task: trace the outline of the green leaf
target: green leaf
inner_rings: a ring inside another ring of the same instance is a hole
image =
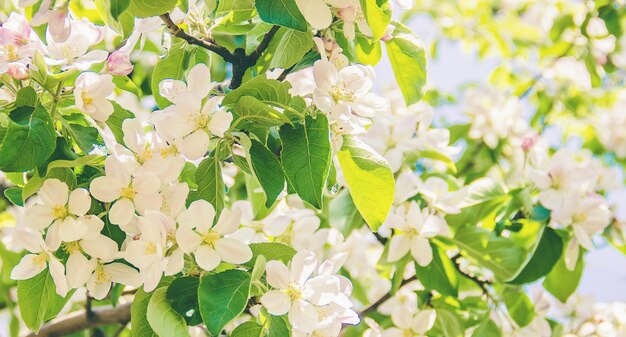
[[[243,312],[248,302],[250,289],[250,273],[234,269],[215,274],[205,275],[200,281],[200,285],[198,290],[199,306],[203,320],[209,332],[214,336],[219,336],[226,324]]]
[[[433,334],[433,336],[452,337],[464,337],[464,329],[463,324],[459,316],[453,311],[446,309],[441,308],[437,308],[436,311],[437,315],[434,327],[429,332],[429,336],[431,332],[439,332],[439,334]]]
[[[393,37],[385,42],[388,56],[397,82],[404,97],[406,104],[410,105],[418,102],[424,94],[424,89],[427,81],[426,56],[422,41],[408,28],[398,23],[393,23],[396,27],[393,34]]]
[[[382,57],[382,50],[381,43],[378,39],[372,42],[369,39],[359,36],[356,37],[355,52],[356,56],[359,62],[365,64],[375,66],[379,62]]]
[[[16,96],[14,104],[15,104],[15,107],[28,106],[32,107],[36,106],[37,98],[37,94],[34,88],[30,87],[31,86],[26,86],[19,90]]]
[[[253,0],[220,0],[216,10],[218,14],[219,13],[235,11],[248,11],[255,9],[254,3],[256,2]]]
[[[216,157],[215,150],[210,155],[201,162],[198,166],[195,173],[195,181],[198,186],[197,190],[190,193],[190,201],[201,199],[209,201],[215,208],[218,215],[224,207],[224,199],[225,187],[221,171],[221,166],[219,161]]]
[[[300,12],[295,0],[257,0],[255,5],[261,19],[265,22],[274,24],[301,31],[307,31],[308,27],[307,22]]]
[[[276,260],[283,262],[284,264],[288,264],[296,253],[295,249],[287,245],[281,243],[273,242],[269,242],[265,243],[254,243],[249,245],[253,253],[253,258],[243,265],[250,267],[254,266],[256,259],[260,256],[264,256],[267,261]]]
[[[368,24],[373,34],[373,40],[379,40],[385,33],[390,22],[392,13],[391,10],[391,6],[388,0],[360,0],[361,8]]]
[[[167,287],[161,287],[154,291],[149,301],[147,308],[147,319],[151,327],[159,337],[181,337],[190,336],[187,325],[184,318],[179,315],[172,307],[170,302],[167,298]]]
[[[249,150],[250,158],[250,165],[254,171],[254,175],[257,179],[265,192],[266,198],[265,206],[269,208],[273,205],[279,195],[283,191],[285,184],[285,179],[282,167],[276,156],[264,145],[258,141],[253,139]]]
[[[130,0],[130,4],[128,8],[131,14],[137,17],[142,18],[156,16],[166,13],[171,12],[177,4],[178,0]]]
[[[45,163],[55,150],[56,144],[56,138],[52,120],[47,111],[42,108],[37,108],[26,106],[15,108],[9,115],[8,127],[0,145],[0,169],[4,172],[23,172],[37,167]]]
[[[188,68],[192,66],[192,56],[195,54],[196,48],[192,46],[188,46],[185,41],[181,41],[172,44],[166,56],[160,59],[155,66],[152,74],[151,83],[151,89],[158,106],[162,109],[172,104],[172,103],[159,94],[159,85],[162,80],[169,79],[183,80],[185,72]],[[143,1],[153,1],[151,0],[140,0]],[[153,2],[160,2],[158,0]],[[177,2],[174,0],[174,4]]]
[[[71,137],[79,148],[86,154],[90,153],[94,147],[104,147],[104,142],[99,132],[96,128],[88,126],[78,125],[80,124],[66,123],[69,127],[68,130],[70,133]]]
[[[283,125],[280,129],[280,138],[283,145],[281,160],[289,183],[302,199],[318,209],[322,208],[322,197],[325,184],[328,177],[330,167],[332,150],[328,122],[327,118],[320,114],[316,118],[306,117],[305,124]]]
[[[574,270],[571,271],[566,267],[564,258],[566,253],[564,251],[558,262],[546,277],[543,283],[544,288],[562,302],[565,303],[570,296],[575,292],[580,282],[584,267],[584,252],[581,250],[576,264]]]
[[[466,252],[468,256],[474,259],[483,266],[491,270],[497,278],[504,280],[508,280],[513,277],[525,261],[526,253],[523,248],[518,246],[511,240],[507,238],[496,236],[491,232],[481,228],[473,227],[460,227],[453,240],[458,245],[461,250]]]
[[[202,321],[198,307],[198,294],[199,278],[190,276],[175,278],[167,288],[167,298],[171,303],[171,307],[181,316],[186,320],[188,324],[192,326],[202,323]]]
[[[246,82],[236,89],[228,93],[223,100],[222,105],[231,105],[235,103],[244,96],[251,96],[265,102],[276,102],[281,104],[288,105],[291,100],[291,96],[289,93],[290,85],[277,80],[272,79],[268,79],[264,76],[257,76]]]
[[[17,206],[23,207],[24,205],[22,197],[22,188],[16,187],[11,187],[4,190],[4,196],[12,203]]]
[[[311,31],[303,32],[286,28],[280,28],[277,33],[270,43],[266,52],[270,55],[269,66],[270,69],[277,68],[287,69],[293,66],[303,59],[306,54],[310,51],[313,45],[313,35]]]
[[[148,293],[145,292],[142,286],[137,292],[134,297],[131,307],[131,329],[133,337],[159,337],[153,330],[147,320],[147,309],[151,298],[154,292]],[[171,278],[162,278],[157,288],[168,286],[171,282]]]
[[[135,116],[133,113],[125,109],[115,102],[111,102],[114,108],[114,110],[107,120],[106,123],[111,130],[117,142],[124,145],[123,139],[123,135],[122,125],[125,119],[135,118]]]
[[[395,183],[392,171],[390,165],[382,156],[356,137],[344,136],[343,145],[337,156],[339,162],[350,191],[350,194],[355,204],[361,215],[373,231],[377,231],[386,219],[389,211],[393,202],[395,190]]]
[[[415,264],[416,276],[427,289],[433,289],[444,295],[454,296],[454,297],[458,296],[458,288],[459,284],[458,273],[452,261],[447,255],[444,250],[432,243],[431,244],[433,251],[433,259],[430,264],[425,267]]]
[[[22,320],[27,327],[32,331],[36,333],[38,332],[43,323],[53,318],[58,314],[69,299],[70,295],[63,298],[56,293],[56,286],[48,270],[47,269],[30,279],[18,281],[17,291],[18,303]]]
[[[513,280],[508,282],[512,284],[520,284],[531,283],[548,274],[557,263],[563,251],[563,243],[561,237],[557,234],[555,230],[549,227],[545,227],[540,235],[539,243],[536,246],[532,254],[530,254],[526,264]]]
[[[238,127],[242,129],[249,129],[252,127],[259,128],[257,127],[266,128],[283,125],[290,122],[288,118],[282,113],[274,109],[266,104],[251,96],[244,96],[238,100],[233,109],[233,117],[234,121],[231,127],[232,128]]]
[[[253,321],[249,321],[241,324],[234,329],[230,336],[233,337],[260,337],[264,336],[263,326],[260,325]]]
[[[520,327],[524,327],[530,323],[534,317],[534,305],[528,297],[522,290],[521,288],[509,288],[505,290],[503,297],[504,302],[511,317]]]
[[[360,228],[365,222],[361,216],[352,199],[348,191],[344,190],[337,194],[337,196],[329,203],[329,211],[330,217],[329,222],[331,226],[338,229],[346,237],[354,230]]]
[[[131,0],[111,0],[109,1],[110,5],[110,12],[112,17],[117,20],[122,13],[123,12],[129,7]]]
[[[479,324],[472,334],[472,337],[501,337],[502,333],[500,329],[492,320],[487,317],[481,324]]]

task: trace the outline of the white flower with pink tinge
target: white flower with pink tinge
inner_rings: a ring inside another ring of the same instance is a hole
[[[112,95],[115,88],[111,74],[98,74],[94,72],[84,72],[79,75],[75,82],[74,96],[77,108],[81,111],[92,117],[94,120],[103,122],[107,120],[114,110],[112,103],[106,98]]]

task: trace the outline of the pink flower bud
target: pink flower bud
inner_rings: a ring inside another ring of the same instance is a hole
[[[24,80],[28,78],[28,68],[22,63],[14,62],[9,65],[7,72],[8,75],[15,79],[20,80]]]
[[[110,74],[120,76],[124,76],[129,74],[133,70],[133,66],[128,55],[121,52],[117,51],[110,54],[107,60],[107,70]]]
[[[71,26],[70,21],[67,10],[55,10],[51,12],[48,23],[48,29],[51,35],[53,40],[58,43],[63,43],[67,40],[71,32]]]
[[[539,138],[539,136],[537,135],[531,135],[533,136],[528,136],[523,138],[521,146],[524,152],[528,152],[537,142]]]

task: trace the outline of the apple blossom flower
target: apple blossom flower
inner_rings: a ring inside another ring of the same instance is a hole
[[[408,311],[401,311],[403,310],[395,311],[391,316],[394,327],[384,330],[382,336],[385,337],[419,336],[425,336],[427,331],[429,331],[434,325],[437,315],[434,309],[419,310],[415,315]]]
[[[65,42],[56,42],[53,37],[49,27],[46,34],[46,39],[47,45],[45,48],[50,59],[46,62],[52,65],[61,65],[62,69],[71,69],[86,70],[94,64],[106,61],[108,54],[105,50],[96,50],[88,51],[88,49],[102,40],[103,36],[103,29],[91,23],[85,18],[81,20],[70,20],[71,32]]]
[[[320,321],[319,314],[316,307],[330,304],[340,291],[340,284],[339,279],[331,275],[324,274],[312,277],[311,276],[317,267],[317,259],[312,251],[301,250],[293,257],[289,268],[281,262],[273,260],[266,263],[266,275],[267,281],[274,289],[267,292],[261,297],[261,304],[267,309],[270,314],[278,316],[288,314],[288,318],[294,330],[307,334],[315,330]]]
[[[215,216],[215,209],[210,203],[204,200],[197,200],[192,203],[187,210],[181,212],[177,218],[179,225],[176,235],[176,240],[183,252],[189,254],[193,253],[197,264],[206,271],[210,271],[216,268],[222,261],[233,264],[240,264],[249,261],[252,257],[252,251],[248,245],[234,238],[224,237],[237,231],[240,224],[241,211],[235,207],[233,210],[223,209],[215,225],[213,223]]]
[[[48,268],[51,275],[56,286],[56,290],[57,294],[64,297],[68,291],[68,286],[65,274],[65,268],[61,262],[54,256],[54,250],[47,246],[42,237],[41,232],[21,230],[15,233],[14,240],[18,241],[18,245],[23,247],[31,253],[25,255],[13,269],[10,276],[14,280],[24,280],[32,278]]]
[[[280,203],[270,215],[262,219],[254,220],[252,205],[249,201],[243,200],[239,200],[233,203],[233,208],[241,210],[241,227],[230,236],[246,243],[251,243],[268,242],[270,237],[277,237],[283,234],[291,224],[292,220],[285,212],[287,208],[285,203]]]
[[[156,111],[153,115],[153,121],[158,135],[171,144],[175,144],[188,159],[193,160],[202,158],[208,150],[211,136],[222,137],[229,128],[233,118],[232,114],[220,106],[222,97],[217,96],[209,98],[203,105],[201,98],[189,90],[185,90],[176,95],[175,103],[160,111]]]
[[[77,108],[91,117],[95,120],[103,122],[107,120],[114,110],[112,103],[106,98],[112,95],[115,88],[111,75],[107,74],[99,74],[92,72],[82,72],[77,78],[75,82],[74,96]]]
[[[333,17],[329,4],[336,5],[334,4],[341,5],[345,3],[350,4],[353,0],[295,0],[298,8],[306,20],[313,28],[318,30],[327,28],[331,25]]]
[[[582,193],[592,191],[598,177],[593,170],[578,163],[572,154],[566,150],[558,150],[552,157],[545,168],[529,168],[528,173],[529,177],[540,190],[539,196],[539,200],[544,207],[551,210],[555,210],[563,207],[564,202],[570,193]]]
[[[398,261],[408,253],[410,253],[420,266],[427,266],[432,260],[433,254],[429,239],[438,235],[444,232],[446,225],[445,220],[436,215],[430,214],[430,210],[426,208],[421,209],[415,200],[397,207],[394,213],[389,215],[386,224],[390,227],[397,230],[391,238],[388,255],[388,261],[393,262]]]
[[[551,214],[551,220],[553,224],[557,224],[566,227],[570,227],[573,229],[574,237],[569,243],[576,242],[588,250],[593,250],[592,236],[599,233],[610,224],[611,214],[606,201],[602,196],[595,194],[585,196],[581,196],[575,193],[572,193],[567,195],[562,207],[553,210]],[[575,266],[575,262],[578,258],[578,249],[568,246],[568,258],[571,262],[567,267]]]
[[[139,119],[135,118],[131,119],[125,119],[122,124],[124,146],[115,143],[114,148],[115,156],[128,158],[127,163],[137,162],[133,169],[133,174],[152,173],[157,175],[164,184],[176,181],[179,177],[185,164],[184,158],[180,155],[175,145],[168,144],[159,138],[152,128],[148,131]]]
[[[167,252],[171,246],[168,242],[168,237],[172,232],[167,223],[169,219],[158,211],[152,211],[143,216],[137,216],[136,225],[139,230],[139,234],[132,239],[127,245],[124,254],[125,259],[139,269],[139,273],[143,282],[143,286],[145,291],[149,292],[155,289],[164,273],[167,275],[172,275],[181,271],[183,267],[183,256],[177,252]],[[169,226],[173,226],[172,222]]]
[[[131,222],[136,212],[142,214],[147,210],[159,210],[161,207],[162,199],[158,192],[161,186],[161,182],[156,174],[149,172],[142,173],[133,176],[127,166],[119,159],[114,156],[108,156],[105,162],[105,171],[106,175],[93,179],[90,185],[90,190],[93,196],[98,200],[104,202],[113,203],[109,211],[109,220],[114,224],[120,225],[122,228]]]
[[[205,98],[214,87],[214,83],[211,82],[211,72],[207,65],[200,63],[189,70],[186,83],[180,80],[170,79],[165,79],[159,83],[159,94],[173,103],[176,103],[178,95],[183,92],[191,93],[199,99]]]
[[[467,193],[467,188],[465,187],[451,191],[448,183],[443,178],[433,176],[428,178],[424,181],[419,180],[418,185],[418,189],[423,198],[427,200],[428,204],[432,207],[441,211],[447,214],[456,214],[460,213],[460,206]]]
[[[26,20],[22,15],[15,13],[11,13],[6,21],[0,27],[0,74],[8,73],[12,77],[19,80],[25,79],[28,75],[27,70],[36,51],[39,47],[39,42],[36,38],[36,34],[32,34],[32,29]]]
[[[87,226],[83,223],[82,218],[89,210],[91,206],[91,198],[88,191],[82,188],[75,189],[70,194],[67,184],[57,179],[46,179],[42,185],[38,194],[42,202],[32,206],[28,211],[26,217],[26,224],[31,228],[37,230],[42,231],[48,228],[46,241],[51,248],[57,249],[61,242],[71,242],[79,239],[87,232]]]
[[[388,110],[388,104],[386,100],[370,91],[374,82],[374,73],[371,67],[360,65],[351,65],[338,69],[326,59],[322,59],[315,62],[313,69],[316,87],[313,93],[313,100],[318,108],[329,116],[331,122],[338,123],[343,130],[348,133],[363,132],[367,121],[362,117],[371,117]]]
[[[110,74],[118,76],[125,76],[131,73],[134,67],[130,60],[129,55],[118,50],[110,54],[108,58],[107,57],[106,68]]]
[[[471,89],[466,92],[465,105],[465,111],[471,120],[471,125],[469,133],[469,137],[475,139],[482,139],[485,144],[490,148],[495,148],[501,139],[505,139],[513,137],[519,137],[528,129],[528,123],[521,117],[522,109],[521,103],[517,97],[508,97],[504,94],[494,89]]]

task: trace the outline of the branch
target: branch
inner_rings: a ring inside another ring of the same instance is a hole
[[[375,302],[369,306],[359,313],[359,316],[362,317],[366,316],[377,310],[380,305],[392,297],[392,293],[387,293]],[[398,289],[407,284],[417,279],[415,275],[403,281]]]
[[[131,317],[131,302],[114,307],[99,307],[93,309],[91,318],[87,318],[86,311],[78,311],[71,314],[52,321],[44,325],[41,329],[38,334],[32,333],[25,337],[58,337],[68,335],[91,328],[107,325],[116,324],[127,324]]]
[[[262,40],[255,50],[250,55],[246,55],[244,48],[237,48],[234,52],[232,64],[232,78],[230,86],[230,89],[237,89],[241,84],[246,71],[251,67],[254,66],[263,53],[268,47],[272,39],[280,28],[279,26],[275,25],[264,35]]]
[[[228,62],[233,62],[234,56],[227,48],[213,43],[209,41],[199,39],[186,33],[185,31],[175,24],[168,13],[165,14],[159,16],[160,17],[172,35],[173,35],[184,40],[190,44],[196,45],[211,51],[219,55]]]
[[[490,284],[490,282],[486,280],[480,280],[477,276],[468,274],[461,269],[458,260],[461,256],[460,254],[457,254],[450,259],[453,261],[455,267],[460,274],[469,279],[479,286],[482,290],[485,295],[489,296],[489,291],[488,287]]]

